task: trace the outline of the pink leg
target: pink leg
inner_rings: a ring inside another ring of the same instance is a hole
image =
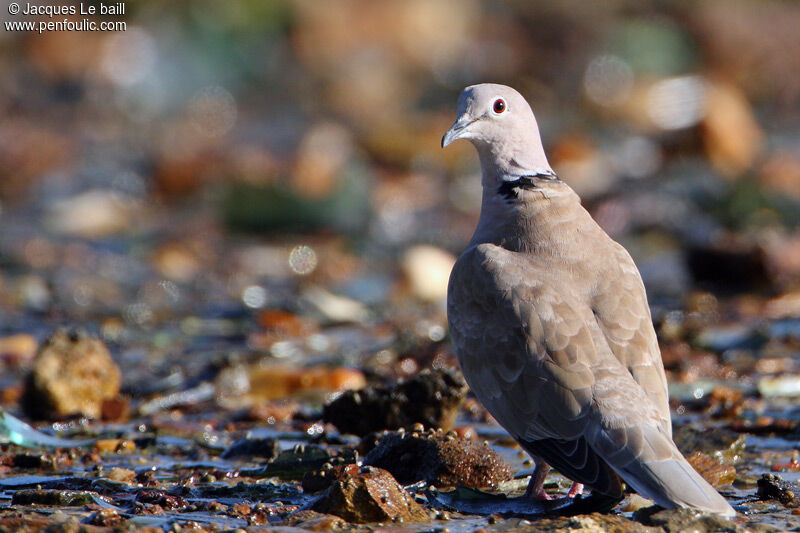
[[[583,484],[575,482],[574,481],[567,495],[568,498],[573,498],[577,496],[582,494],[584,486]]]
[[[545,479],[550,469],[550,466],[542,460],[537,458],[534,458],[536,465],[525,493],[525,497],[534,500],[551,500],[551,498],[543,488]]]

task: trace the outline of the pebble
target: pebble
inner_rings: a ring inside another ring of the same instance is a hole
[[[46,340],[36,357],[26,385],[23,401],[26,411],[33,416],[45,419],[63,417],[76,414],[92,418],[100,418],[104,400],[115,398],[119,393],[121,381],[121,372],[103,342],[81,331],[59,330]]]
[[[365,457],[364,464],[386,469],[394,475],[398,481],[406,485],[422,481],[437,487],[458,486],[477,488],[494,486],[513,477],[513,470],[494,450],[486,448],[476,441],[458,438],[451,435],[436,433],[403,435],[396,432],[391,432],[384,436],[375,447]]]
[[[341,479],[336,479],[319,499],[310,507],[316,511],[335,515],[353,523],[363,523],[392,521],[407,523],[419,523],[428,522],[430,518],[423,508],[400,486],[390,473],[382,469],[370,467],[364,467],[359,470],[347,469]]]
[[[401,260],[401,267],[413,294],[422,301],[435,302],[445,299],[447,294],[447,289],[450,273],[457,259],[451,254],[438,248],[428,245],[417,245],[406,250]]]

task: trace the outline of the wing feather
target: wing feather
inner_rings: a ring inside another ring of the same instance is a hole
[[[662,426],[668,435],[672,434],[666,377],[645,291],[639,272],[628,252],[619,244],[609,239],[615,272],[610,275],[601,276],[592,305],[597,321],[614,356],[626,367],[634,379],[647,393],[651,401],[658,408]]]

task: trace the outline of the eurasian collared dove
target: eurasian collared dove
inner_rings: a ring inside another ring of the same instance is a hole
[[[542,485],[550,465],[575,482],[570,496],[583,485],[616,499],[622,496],[620,477],[637,491],[665,508],[686,507],[732,516],[735,510],[686,461],[672,441],[667,384],[642,280],[629,253],[602,230],[581,205],[578,195],[552,171],[544,154],[535,117],[525,99],[515,90],[495,83],[466,87],[458,101],[458,118],[442,140],[443,148],[456,139],[469,139],[478,151],[482,172],[483,195],[480,219],[472,240],[452,270],[448,290],[448,320],[463,375],[479,400],[537,462],[527,494],[547,499]]]

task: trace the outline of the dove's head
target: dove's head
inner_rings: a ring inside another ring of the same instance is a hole
[[[523,175],[552,172],[545,156],[539,134],[537,122],[529,105],[522,95],[510,87],[497,84],[480,84],[467,87],[462,92],[458,101],[458,116],[452,127],[443,135],[442,142],[443,149],[456,139],[469,139],[478,151],[484,172],[494,173],[506,180]]]

